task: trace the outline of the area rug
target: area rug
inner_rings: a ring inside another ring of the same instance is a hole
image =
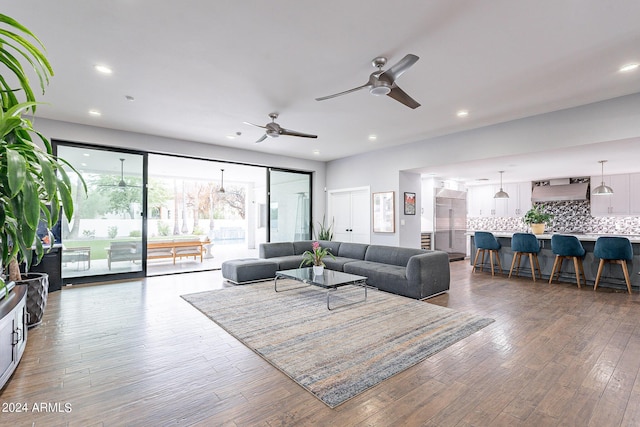
[[[326,307],[326,291],[314,286],[305,286],[293,281],[279,281],[277,290],[288,289],[275,293],[272,281],[227,288],[181,296],[188,302],[267,361],[287,375],[330,407],[333,408],[367,389],[421,361],[490,324],[493,320],[372,289],[368,290],[368,300],[349,305],[345,304],[363,299],[363,289],[356,286],[346,286],[331,294],[331,312]]]

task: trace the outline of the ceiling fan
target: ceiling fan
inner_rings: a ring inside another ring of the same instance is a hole
[[[124,179],[124,163],[125,159],[124,158],[120,158],[121,166],[121,178],[119,182],[117,184],[113,185],[101,185],[104,187],[115,187],[124,188],[139,187],[141,186],[127,184]]]
[[[413,65],[418,61],[419,57],[412,54],[407,54],[403,59],[385,71],[381,70],[387,62],[387,58],[383,57],[378,57],[372,60],[372,65],[379,69],[370,74],[368,82],[361,86],[346,91],[315,99],[321,101],[354,92],[365,88],[369,89],[370,93],[377,96],[386,95],[405,105],[410,108],[415,109],[421,105],[395,84],[395,80],[399,77]]]
[[[268,115],[272,119],[272,123],[268,123],[264,126],[259,125],[248,122],[243,122],[246,124],[261,128],[266,129],[265,134],[259,139],[255,142],[258,143],[264,141],[267,137],[276,138],[282,135],[295,136],[299,137],[312,138],[317,138],[317,135],[313,135],[299,132],[283,128],[279,124],[275,123],[275,119],[277,119],[279,115],[277,112],[273,112]]]

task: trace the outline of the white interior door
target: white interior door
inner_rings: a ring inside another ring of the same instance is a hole
[[[334,240],[344,242],[370,243],[370,193],[368,188],[329,192],[328,205],[328,219],[334,221]]]
[[[334,223],[334,235],[333,240],[341,242],[350,242],[351,236],[350,230],[351,226],[351,211],[350,202],[351,197],[350,192],[337,192],[329,194],[329,224],[333,219]]]
[[[371,213],[370,205],[371,197],[368,189],[362,189],[364,190],[353,191],[351,194],[351,242],[358,243],[370,243],[370,211]]]

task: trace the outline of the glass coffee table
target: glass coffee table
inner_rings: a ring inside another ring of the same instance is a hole
[[[280,271],[277,271],[274,282],[274,291],[279,292],[300,288],[299,287],[280,290],[277,289],[278,280],[283,278],[290,279],[309,285],[313,285],[327,289],[327,310],[333,310],[330,306],[330,295],[340,287],[347,285],[354,285],[364,287],[364,300],[342,305],[341,306],[349,305],[366,301],[367,297],[367,287],[366,283],[367,277],[355,275],[347,273],[325,269],[323,275],[314,275],[312,267]]]

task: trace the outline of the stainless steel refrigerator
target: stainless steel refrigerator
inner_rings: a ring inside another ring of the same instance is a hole
[[[435,249],[444,251],[448,253],[450,260],[457,260],[464,259],[466,251],[466,212],[467,208],[466,203],[466,192],[447,189],[440,189],[436,191],[435,204]]]

